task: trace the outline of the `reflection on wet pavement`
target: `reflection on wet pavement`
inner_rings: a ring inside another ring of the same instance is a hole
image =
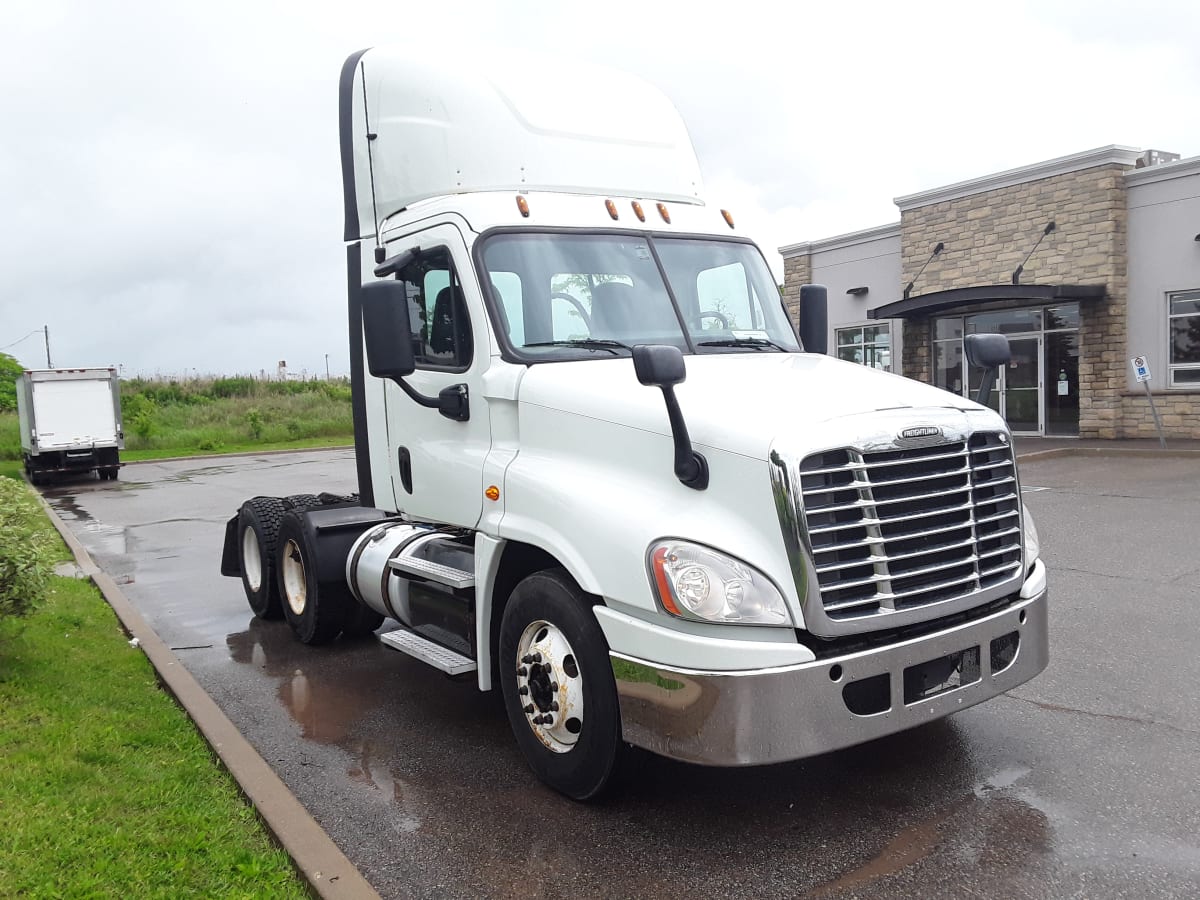
[[[225,521],[248,495],[353,490],[353,459],[349,453],[307,453],[197,465],[196,461],[128,467],[124,484],[82,482],[49,490],[48,497],[106,569],[129,577],[128,596],[171,646],[192,648],[179,657],[383,895],[425,897],[922,897],[1195,896],[1200,894],[1200,723],[1196,656],[1185,642],[1159,642],[1161,670],[1174,672],[1173,692],[1161,692],[1136,658],[1108,654],[1100,668],[1089,668],[1094,654],[1120,632],[1119,606],[1093,603],[1104,591],[1074,558],[1055,572],[1054,662],[1045,674],[1015,694],[917,730],[814,759],[765,768],[712,770],[636,753],[624,793],[596,806],[575,805],[540,786],[519,756],[498,696],[479,694],[470,678],[451,679],[371,640],[309,649],[294,641],[286,624],[253,619],[236,580],[217,575]],[[1197,598],[1189,583],[1146,591],[1139,608],[1146,627],[1166,636]],[[1048,466],[1035,481],[1049,489],[1030,496],[1049,553],[1079,513],[1054,490],[1055,470]],[[1187,529],[1179,522],[1177,543],[1163,553],[1188,554]],[[1063,613],[1086,605],[1087,616]]]

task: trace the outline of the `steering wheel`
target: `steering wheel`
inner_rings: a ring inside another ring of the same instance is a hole
[[[697,317],[697,325],[702,320],[706,318],[712,318],[717,319],[722,329],[728,330],[730,326],[728,318],[723,313],[716,311],[701,311]]]
[[[573,295],[563,292],[552,292],[549,299],[561,299],[570,303],[577,311],[590,332],[592,331],[590,316],[580,300]]]

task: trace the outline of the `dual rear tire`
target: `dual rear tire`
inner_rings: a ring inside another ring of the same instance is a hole
[[[315,543],[302,513],[320,504],[313,495],[297,495],[290,498],[256,497],[243,504],[238,519],[238,543],[243,585],[248,603],[256,616],[264,620],[285,618],[298,638],[305,644],[327,644],[339,636],[358,637],[371,633],[383,622],[384,617],[358,602],[343,582],[321,582],[318,577]]]

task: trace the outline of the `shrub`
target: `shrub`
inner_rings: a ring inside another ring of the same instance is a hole
[[[264,418],[261,412],[257,409],[252,408],[248,410],[245,417],[251,438],[256,441],[261,440],[264,427]]]
[[[255,393],[255,381],[249,377],[239,376],[235,377],[216,379],[212,384],[210,390],[211,395],[216,398],[249,397]]]
[[[122,406],[122,417],[132,431],[144,441],[149,440],[155,429],[154,417],[155,407],[154,401],[144,394],[136,394],[124,400]]]
[[[40,604],[46,595],[52,560],[52,541],[45,518],[37,501],[24,484],[12,479],[0,478],[0,619],[27,614]]]
[[[23,366],[13,357],[4,353],[0,353],[0,411],[16,411],[16,393],[15,384],[16,380],[24,371]]]

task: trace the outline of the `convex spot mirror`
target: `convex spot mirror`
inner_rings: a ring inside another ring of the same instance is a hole
[[[1011,361],[1011,351],[1007,337],[1000,334],[972,334],[965,337],[965,353],[970,366],[988,369],[1006,365]]]
[[[670,345],[638,345],[633,348],[632,354],[636,376],[641,384],[651,386],[672,386],[683,382],[686,377],[684,357],[678,347]]]
[[[389,280],[369,283],[361,287],[361,298],[365,344],[369,372],[372,376],[397,380],[415,372],[413,341],[406,287],[403,282]]]

